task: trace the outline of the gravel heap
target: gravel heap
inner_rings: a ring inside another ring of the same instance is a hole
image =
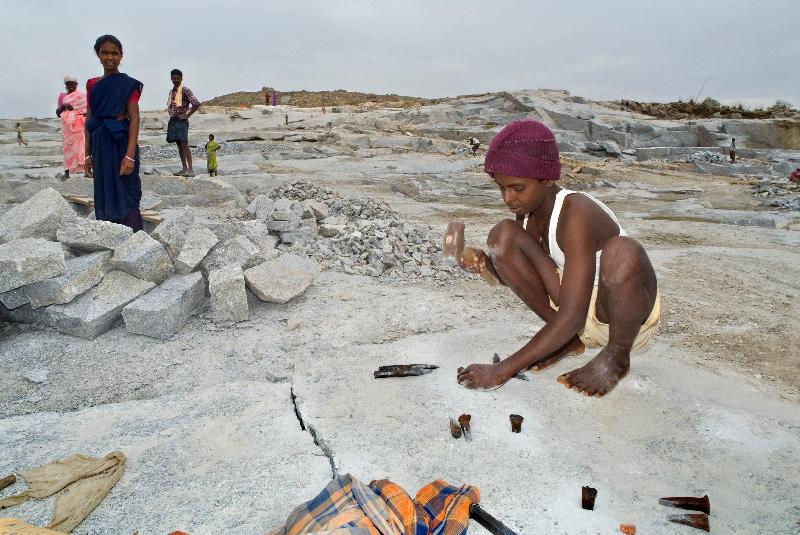
[[[727,159],[723,154],[707,151],[699,151],[693,153],[688,157],[687,162],[704,162],[719,163],[723,162]]]
[[[779,182],[766,179],[752,184],[751,188],[753,196],[760,197],[763,205],[788,210],[800,211],[800,186],[789,182]]]
[[[290,249],[314,257],[324,268],[356,274],[388,277],[401,280],[430,279],[444,282],[455,277],[464,279],[477,277],[444,262],[441,255],[440,234],[427,225],[407,222],[385,202],[367,198],[344,198],[330,189],[303,182],[282,184],[269,195],[274,198],[282,198],[302,201],[315,200],[326,204],[330,211],[328,217],[320,223],[320,234],[330,231],[335,236],[327,238],[321,235],[314,240],[292,244]]]

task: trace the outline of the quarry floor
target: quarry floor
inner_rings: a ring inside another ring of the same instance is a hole
[[[709,494],[713,533],[800,533],[800,319],[800,230],[795,219],[777,229],[690,218],[682,207],[698,206],[715,213],[757,210],[748,188],[727,177],[700,176],[673,165],[625,165],[614,161],[588,164],[595,178],[615,185],[590,190],[614,210],[628,233],[643,243],[655,266],[662,295],[662,324],[655,342],[633,356],[631,374],[605,399],[588,399],[556,383],[557,376],[586,362],[596,351],[564,360],[555,367],[492,392],[468,391],[455,382],[457,367],[513,353],[542,326],[506,287],[489,287],[479,280],[405,283],[325,271],[301,298],[284,306],[251,300],[251,320],[226,329],[213,324],[205,308],[168,342],[135,335],[120,326],[91,341],[19,324],[0,326],[0,475],[49,462],[75,452],[98,456],[120,449],[128,458],[122,480],[74,533],[166,533],[178,529],[194,534],[260,534],[284,520],[294,506],[315,496],[334,474],[351,473],[362,481],[390,478],[412,493],[434,479],[478,486],[484,508],[519,533],[603,534],[616,532],[620,523],[636,524],[640,533],[693,533],[691,528],[669,524],[659,496]],[[482,156],[409,154],[270,161],[269,169],[219,177],[235,186],[300,179],[327,186],[348,196],[380,196],[409,220],[442,228],[454,216],[466,221],[468,244],[481,245],[490,227],[507,214],[487,177],[478,172]],[[375,380],[371,374],[379,365],[416,362],[435,364],[441,368],[423,377]],[[47,500],[22,505],[2,513],[43,526],[49,519],[53,504]],[[58,171],[58,136],[40,134],[35,149],[55,163],[37,173]],[[454,440],[447,422],[462,413],[472,414],[473,441]],[[21,148],[0,144],[0,160],[6,170],[28,162]],[[85,188],[85,178],[40,180],[37,187]],[[594,512],[580,509],[581,485],[599,489]],[[508,417],[511,412],[525,416],[521,434],[511,434]],[[29,370],[47,369],[47,382],[35,384],[23,377]],[[288,330],[288,320],[299,320],[299,328]],[[2,495],[25,488],[20,481]],[[469,532],[484,532],[473,522]]]

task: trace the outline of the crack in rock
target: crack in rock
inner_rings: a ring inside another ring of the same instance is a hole
[[[337,478],[338,474],[332,450],[320,436],[316,429],[310,424],[306,424],[296,401],[297,397],[294,391],[294,387],[293,384],[290,388],[290,395],[296,417],[299,423],[301,430],[309,432],[315,444],[319,447],[323,454],[328,460],[331,468],[332,478]]]

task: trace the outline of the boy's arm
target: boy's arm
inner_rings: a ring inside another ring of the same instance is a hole
[[[596,267],[595,262],[594,238],[591,225],[585,213],[580,212],[564,220],[557,231],[560,236],[559,243],[565,255],[565,264],[558,297],[559,307],[555,317],[541,328],[533,338],[520,349],[499,364],[503,376],[510,377],[561,348],[584,326],[593,288]]]
[[[530,368],[533,364],[559,350],[584,326],[593,287],[595,272],[595,258],[593,226],[584,210],[576,211],[563,219],[558,230],[558,242],[565,254],[565,266],[558,297],[559,307],[555,317],[541,328],[528,343],[507,358],[495,365],[472,364],[459,374],[459,382],[470,388],[490,388],[502,384],[522,370]]]

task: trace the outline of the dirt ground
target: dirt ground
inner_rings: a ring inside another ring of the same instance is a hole
[[[302,297],[285,305],[262,303],[250,295],[250,319],[227,329],[213,323],[208,306],[198,311],[184,328],[167,341],[127,333],[123,324],[91,341],[24,324],[0,321],[0,475],[55,460],[76,451],[95,456],[121,449],[128,459],[123,479],[74,533],[165,533],[179,528],[195,535],[218,533],[258,534],[283,521],[294,506],[313,497],[335,475],[351,473],[363,481],[388,477],[412,493],[435,478],[479,487],[483,506],[519,533],[614,534],[621,522],[637,524],[640,533],[689,533],[693,530],[669,524],[657,498],[668,495],[710,495],[713,533],[800,533],[800,410],[800,230],[798,214],[763,212],[745,185],[730,177],[700,175],[674,164],[593,159],[568,182],[607,202],[629,234],[643,243],[655,267],[662,295],[662,324],[654,343],[633,356],[631,374],[603,400],[573,394],[555,381],[558,375],[587,362],[594,350],[491,392],[467,391],[455,382],[456,368],[514,352],[542,326],[506,287],[491,288],[478,279],[395,281],[325,270]],[[466,221],[468,245],[481,245],[492,226],[508,215],[491,180],[480,171],[483,155],[381,150],[366,154],[343,150],[334,155],[314,158],[247,159],[250,155],[220,154],[221,180],[248,200],[284,181],[301,180],[325,186],[346,196],[383,198],[408,221],[427,224],[440,233],[452,217]],[[49,185],[64,193],[87,192],[92,184],[80,175],[63,182],[53,177],[59,169],[59,134],[45,128],[30,133],[30,151],[12,145],[10,133],[0,146],[0,195],[7,204]],[[193,123],[194,144],[211,130],[221,139],[281,127],[283,114],[242,122],[209,112]],[[441,368],[424,377],[377,381],[371,375],[379,365],[412,362],[434,363]],[[29,502],[7,513],[44,526],[51,512],[49,502]],[[474,440],[470,443],[450,437],[448,419],[464,412],[473,415]],[[196,215],[214,219],[241,216],[241,206],[193,206]],[[739,211],[774,219],[775,227],[720,223]],[[328,119],[316,110],[293,110],[294,118],[322,132]],[[154,174],[145,194],[180,186],[180,178]],[[599,488],[596,511],[580,509],[581,485]],[[507,426],[510,413],[524,415],[523,433],[512,435]],[[163,131],[143,131],[142,143],[163,147]],[[174,156],[145,160],[148,167],[175,168]],[[47,379],[37,383],[25,377],[45,369]],[[325,142],[301,142],[292,146],[317,147]],[[2,495],[23,490],[19,482]],[[167,214],[181,204],[161,208]],[[468,531],[483,532],[474,522]]]

